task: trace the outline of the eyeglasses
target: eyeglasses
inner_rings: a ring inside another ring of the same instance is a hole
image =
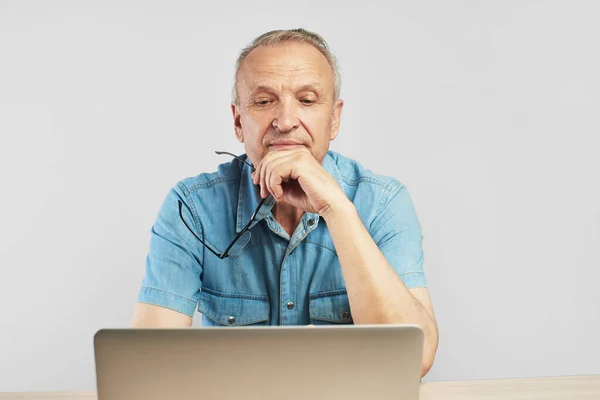
[[[273,197],[271,195],[261,200],[249,221],[222,253],[195,234],[185,221],[182,214],[182,201],[178,199],[179,213],[180,218],[186,227],[198,241],[199,241],[211,252],[220,259],[223,259],[231,255],[234,255],[243,249],[249,241],[251,237],[250,226],[256,221],[264,218],[271,209],[275,202]],[[221,155],[225,154],[234,157],[248,166],[254,171],[256,170],[250,163],[231,153],[220,151],[215,151],[216,154]]]

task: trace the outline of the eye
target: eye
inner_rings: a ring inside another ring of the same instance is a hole
[[[315,102],[311,99],[302,99],[300,100],[302,104],[308,105],[313,104]]]
[[[266,99],[262,98],[264,99],[256,99],[254,103],[256,105],[260,106],[264,106],[268,105],[271,101],[270,99]]]

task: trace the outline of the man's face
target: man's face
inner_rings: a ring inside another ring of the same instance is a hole
[[[318,161],[322,162],[332,140],[337,136],[343,104],[342,100],[334,101],[334,78],[332,69],[324,56],[315,48],[307,44],[290,42],[274,47],[261,46],[255,49],[244,60],[238,74],[237,87],[239,106],[232,105],[236,135],[239,141],[244,143],[246,153],[253,164],[257,165],[268,152],[305,146]]]

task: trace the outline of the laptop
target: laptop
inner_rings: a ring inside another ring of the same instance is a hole
[[[386,399],[418,400],[423,344],[423,331],[416,325],[328,325],[314,327],[294,326],[211,327],[180,329],[100,329],[94,337],[97,391],[99,400],[123,400],[272,399],[306,400],[311,399]]]

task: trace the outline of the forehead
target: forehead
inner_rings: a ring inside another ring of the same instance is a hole
[[[239,71],[238,82],[248,90],[265,85],[311,85],[326,89],[333,86],[333,71],[326,58],[319,50],[308,44],[291,42],[274,46],[261,46],[251,51],[242,64]]]

